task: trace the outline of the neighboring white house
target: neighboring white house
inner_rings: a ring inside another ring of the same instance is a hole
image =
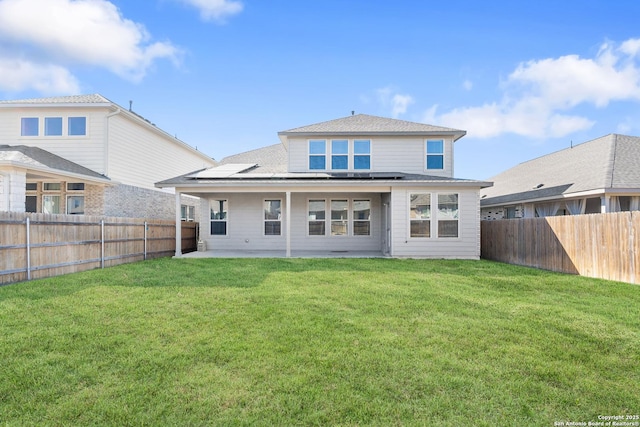
[[[310,251],[345,253],[353,251],[397,257],[453,258],[478,259],[480,254],[480,214],[479,191],[492,183],[453,178],[454,142],[465,135],[464,131],[360,114],[278,133],[282,143],[223,159],[219,167],[207,168],[157,183],[160,188],[176,188],[176,197],[183,193],[208,200],[199,233],[209,250],[228,251],[280,251],[285,256],[300,255]]]
[[[0,211],[35,212],[157,218],[175,218],[176,204],[172,189],[160,190],[153,183],[168,176],[217,165],[214,160],[165,132],[134,112],[123,108],[100,95],[88,95],[5,101],[0,101]],[[193,220],[199,201],[191,197],[184,197],[181,202],[181,212],[184,218]]]
[[[494,185],[481,191],[481,205],[482,219],[487,220],[527,217],[537,217],[640,210],[640,137],[611,134],[519,164],[492,178]]]

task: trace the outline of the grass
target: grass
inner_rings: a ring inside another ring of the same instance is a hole
[[[0,425],[329,425],[550,426],[557,422],[596,422],[599,416],[640,413],[640,287],[487,262],[368,259],[161,259],[43,280],[22,283],[0,288]]]

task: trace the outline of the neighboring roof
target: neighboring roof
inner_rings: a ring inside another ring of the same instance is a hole
[[[49,152],[40,148],[21,145],[19,146],[0,145],[0,164],[7,163],[14,165],[19,165],[29,169],[36,169],[40,171],[47,171],[58,174],[72,174],[78,176],[84,176],[91,179],[97,179],[101,181],[110,181],[107,177],[94,171]]]
[[[419,123],[362,114],[357,114],[338,119],[296,128],[279,132],[279,136],[344,135],[366,136],[371,135],[452,135],[456,141],[467,133],[465,131]]]
[[[233,163],[234,164],[250,163],[256,165],[254,172],[270,173],[273,172],[287,172],[287,152],[282,144],[278,143],[273,145],[230,156],[223,158],[220,162],[221,165]]]
[[[481,206],[500,205],[540,199],[550,199],[562,197],[575,193],[599,190],[628,189],[640,189],[640,137],[612,134],[522,163],[490,179],[494,183],[493,187],[484,189],[482,195]]]
[[[89,95],[85,95],[63,96],[55,97],[37,98],[17,100],[4,100],[0,101],[0,105],[8,105],[15,106],[15,104],[115,104],[100,94],[91,94]]]

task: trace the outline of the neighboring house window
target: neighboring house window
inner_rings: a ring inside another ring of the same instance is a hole
[[[430,231],[431,221],[431,194],[410,194],[410,237],[430,237],[431,235]]]
[[[195,207],[193,206],[185,205],[181,205],[181,221],[187,221],[191,222],[195,220]]]
[[[348,200],[331,200],[331,235],[337,236],[348,235]]]
[[[60,195],[43,195],[43,213],[48,214],[60,214]]]
[[[83,183],[67,183],[67,191],[83,191],[85,188],[85,184]]]
[[[281,235],[281,207],[282,203],[281,200],[264,200],[264,234],[273,236],[276,235]]]
[[[438,228],[438,238],[445,238],[458,237],[459,213],[458,194],[438,194],[438,212],[437,216]]]
[[[331,169],[336,170],[347,170],[349,165],[349,147],[348,140],[331,140]]]
[[[309,142],[309,170],[326,170],[326,140],[313,140]]]
[[[325,235],[326,219],[326,207],[325,200],[309,200],[308,205],[308,234],[311,236],[321,236]]]
[[[86,135],[86,117],[68,117],[68,135],[73,136],[81,136]]]
[[[21,118],[21,136],[38,136],[39,132],[39,118]]]
[[[370,200],[353,200],[353,232],[354,236],[366,236],[370,235],[370,222],[371,204]]]
[[[69,214],[81,215],[85,213],[85,198],[83,194],[73,194],[75,193],[84,191],[85,187],[84,183],[75,182],[75,183],[70,182],[66,184],[66,188],[69,193],[67,197],[67,206],[66,213]]]
[[[45,136],[62,136],[62,117],[45,117],[44,121],[45,127]]]
[[[444,140],[426,140],[426,169],[431,170],[440,170],[444,169]]]
[[[60,191],[61,189],[61,185],[60,183],[56,183],[46,182],[44,183],[43,184],[43,190],[46,191]]]
[[[510,206],[512,207],[505,207],[504,210],[504,218],[508,219],[512,219],[516,218],[516,207],[514,206]]]
[[[84,196],[80,195],[71,195],[67,197],[67,209],[66,213],[73,215],[80,215],[84,214]]]
[[[370,140],[354,140],[354,169],[359,170],[370,169],[371,165],[371,159],[370,161],[371,151],[371,145]]]
[[[221,236],[227,235],[228,207],[227,200],[212,200],[210,203],[211,234]]]

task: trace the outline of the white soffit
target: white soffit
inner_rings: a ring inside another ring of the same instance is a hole
[[[225,164],[215,167],[209,168],[205,170],[186,176],[192,178],[226,178],[238,173],[241,173],[258,165],[254,163],[236,164],[230,163],[232,164]]]

